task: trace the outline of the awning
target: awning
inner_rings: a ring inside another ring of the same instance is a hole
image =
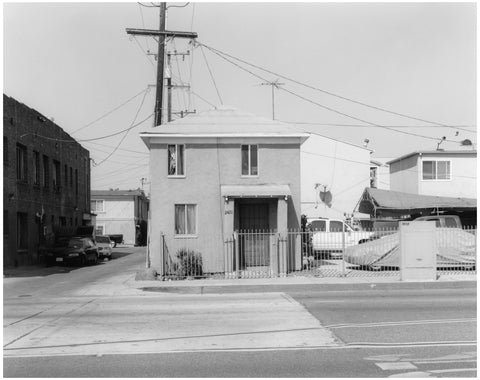
[[[221,185],[221,194],[223,197],[240,198],[261,198],[278,197],[282,197],[291,196],[290,186],[288,185],[260,184],[258,185]]]
[[[387,216],[404,215],[427,210],[464,211],[474,210],[477,206],[477,200],[470,198],[460,198],[450,197],[421,195],[371,188],[366,188],[357,206],[359,212],[365,213],[376,216]]]

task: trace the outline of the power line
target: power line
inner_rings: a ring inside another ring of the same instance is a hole
[[[135,153],[145,155],[149,155],[149,153],[148,152],[144,152],[132,150],[127,149],[123,148],[119,148],[118,150]],[[87,142],[87,144],[91,144],[105,147],[109,148],[113,148],[113,146],[111,146],[94,142]],[[124,156],[127,157],[132,157],[130,156]],[[94,147],[93,149],[95,149]]]
[[[291,124],[317,125],[318,126],[328,126],[349,127],[371,127],[370,125],[356,124],[329,123],[305,122],[277,120],[284,123]],[[388,125],[390,126],[378,124],[381,127],[404,128],[439,128],[439,126],[425,125]],[[448,127],[457,129],[468,128],[476,128],[476,126],[460,125],[462,126],[449,125]],[[471,133],[477,133],[477,131],[472,131],[465,129],[464,130]]]
[[[279,86],[279,90],[284,91],[292,95],[310,103],[318,106],[322,108],[338,114],[373,126],[382,128],[404,134],[428,139],[438,141],[439,139],[434,137],[417,134],[394,129],[394,128],[379,125],[363,119],[350,115],[346,113],[324,105],[298,94],[285,88]],[[223,56],[215,51],[211,50],[212,52],[216,54],[223,59],[237,67],[262,80],[268,80],[261,76],[241,66],[227,58]],[[453,142],[457,142],[459,141],[449,140],[445,139],[444,141]]]
[[[109,159],[117,150],[123,142],[127,136],[131,129],[132,128],[128,128],[117,145],[110,154],[96,165],[97,166],[101,165],[103,163]],[[134,124],[143,106],[146,97],[149,91],[148,91],[146,92],[145,92],[140,105],[131,124],[132,125]]]
[[[202,46],[200,45],[201,50],[207,67],[211,77],[213,83],[217,93],[219,99],[221,104],[223,105],[223,102],[221,97],[212,72],[208,63],[208,61],[205,54]]]
[[[88,127],[102,119],[111,114],[122,107],[127,104],[134,99],[145,92],[148,91],[148,86],[147,88],[138,93],[127,100],[118,106],[91,122],[82,127],[79,128],[70,133],[73,134]]]
[[[152,113],[146,118],[141,121],[130,127],[120,131],[112,134],[94,138],[88,139],[83,139],[76,140],[72,138],[71,140],[63,140],[35,134],[36,137],[40,137],[48,140],[52,140],[57,142],[68,143],[86,142],[99,140],[115,136],[120,134],[130,129],[132,129],[140,125],[152,117],[154,114]],[[21,138],[28,135],[34,135],[34,133],[26,133],[28,134],[21,135],[20,138]]]
[[[373,109],[410,119],[420,121],[445,127],[451,127],[446,124],[428,120],[408,115],[398,112],[389,110],[384,108],[371,105],[349,98],[306,84],[296,80],[274,72],[272,71],[250,63],[239,58],[233,56],[214,48],[197,41],[198,44],[204,46],[209,49],[227,56],[238,61],[263,71],[280,77],[284,79],[300,85],[326,94],[337,98]]]

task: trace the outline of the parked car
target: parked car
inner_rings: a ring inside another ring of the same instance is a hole
[[[111,239],[110,240],[114,242],[113,248],[114,248],[118,245],[116,244],[123,244],[123,234],[113,234],[109,235],[105,235],[107,236]]]
[[[457,228],[462,228],[461,220],[460,220],[459,216],[455,215],[433,215],[429,216],[425,216],[421,217],[415,219],[415,221],[435,221],[436,223],[436,227]]]
[[[87,264],[96,264],[99,258],[98,249],[94,241],[88,237],[70,237],[66,238],[61,238],[54,246],[47,250],[46,257],[47,265],[51,265],[55,263],[60,264],[65,264],[63,263],[71,264],[71,263],[83,266]]]
[[[311,243],[313,251],[316,256],[326,254],[330,257],[341,257],[343,248],[357,244],[363,240],[368,239],[372,234],[372,232],[364,231],[356,231],[342,220],[328,219],[314,219],[309,221],[308,227],[311,232],[312,239],[312,243]]]
[[[103,259],[107,258],[109,261],[112,257],[112,247],[114,246],[114,242],[110,240],[111,239],[107,236],[96,236],[95,241],[98,248],[99,258]]]

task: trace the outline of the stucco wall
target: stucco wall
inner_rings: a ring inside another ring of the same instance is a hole
[[[402,160],[394,162],[390,164],[390,188],[392,191],[396,191],[408,193],[418,194],[419,188],[419,177],[418,156],[414,155],[406,158]]]
[[[302,214],[312,217],[344,218],[344,213],[352,213],[365,188],[369,187],[370,171],[370,151],[365,149],[316,135],[312,135],[301,147],[301,190]],[[326,185],[328,190],[332,192],[332,204],[330,208],[320,201],[318,192],[322,187],[315,189],[316,183]]]
[[[167,178],[167,144],[153,144],[150,151],[151,205],[151,265],[158,268],[161,266],[160,250],[161,244],[160,236],[162,232],[169,238],[174,234],[174,204],[197,204],[197,236],[190,244],[196,246],[202,252],[204,271],[223,271],[223,231],[224,201],[220,193],[222,185],[289,184],[293,199],[289,201],[288,228],[298,228],[300,213],[300,162],[299,143],[285,144],[270,144],[267,139],[263,140],[243,138],[239,138],[235,143],[222,141],[205,143],[187,143],[185,150],[185,178]],[[241,178],[241,144],[253,144],[259,142],[259,176],[252,178]],[[179,240],[174,238],[176,243],[166,243],[173,247]],[[169,249],[170,256],[176,254]]]
[[[476,156],[472,154],[467,156],[464,154],[446,154],[441,156],[435,155],[423,155],[420,159],[419,166],[420,172],[422,167],[422,161],[427,160],[450,160],[451,176],[451,180],[423,180],[421,174],[419,177],[419,188],[418,193],[425,195],[433,195],[455,197],[477,198],[476,187]]]

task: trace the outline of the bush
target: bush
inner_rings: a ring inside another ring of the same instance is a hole
[[[183,277],[193,276],[195,277],[203,275],[203,267],[201,254],[193,251],[182,248],[176,253],[177,261],[174,265],[175,275]]]

